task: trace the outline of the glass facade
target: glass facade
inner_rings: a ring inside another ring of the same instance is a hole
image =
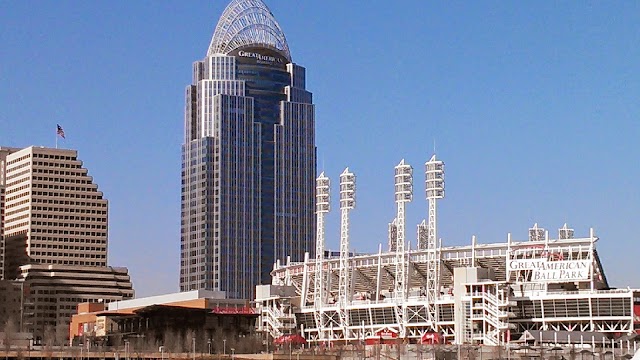
[[[193,84],[186,88],[185,125],[185,139],[182,150],[181,259],[180,291],[203,289],[226,291],[228,297],[252,299],[257,284],[271,283],[270,273],[276,260],[285,261],[289,255],[292,261],[302,261],[306,251],[313,257],[315,229],[314,203],[315,169],[315,120],[311,94],[305,90],[304,68],[291,63],[288,51],[279,50],[270,44],[261,43],[259,35],[254,42],[246,39],[244,44],[225,53],[209,51],[207,57],[193,65]],[[212,45],[222,35],[217,28]],[[230,6],[248,6],[236,0]],[[252,0],[251,4],[265,5]]]

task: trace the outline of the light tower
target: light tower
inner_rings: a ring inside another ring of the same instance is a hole
[[[538,223],[534,223],[533,227],[529,229],[529,241],[543,241],[545,238],[545,229],[541,227],[538,226]]]
[[[418,225],[417,236],[417,247],[419,250],[423,250],[427,249],[428,241],[428,226],[426,220],[423,219],[421,223]]]
[[[406,265],[405,242],[405,203],[412,201],[412,166],[405,164],[404,159],[395,167],[395,201],[397,205],[396,224],[396,280],[395,284],[396,298],[404,299],[406,296],[407,283],[406,285]]]
[[[559,229],[559,235],[558,239],[561,240],[572,239],[574,236],[574,229],[570,228],[568,228],[567,223],[565,223],[562,228]]]
[[[437,249],[437,200],[443,199],[445,194],[444,171],[444,162],[436,160],[435,153],[429,161],[425,163],[426,187],[426,198],[428,201],[429,210],[428,215],[428,233],[426,247],[427,251],[427,287],[426,285],[428,314],[432,323],[432,328],[437,331],[437,324],[438,314],[436,305],[436,301],[439,293],[439,273],[440,261]]]
[[[317,223],[316,246],[315,276],[314,289],[314,301],[316,321],[320,338],[324,338],[324,326],[323,315],[320,310],[325,305],[326,281],[326,274],[323,270],[325,241],[325,224],[324,222],[325,214],[330,211],[330,179],[322,172],[316,180],[316,213]]]
[[[395,288],[396,316],[398,321],[400,332],[400,337],[404,338],[406,330],[404,324],[406,318],[405,313],[406,306],[404,304],[406,298],[408,285],[407,282],[407,262],[405,248],[405,203],[412,201],[412,174],[413,170],[411,166],[404,163],[404,159],[395,167],[395,176],[394,180],[395,186],[395,201],[397,205],[396,224],[396,241],[395,246],[396,260],[395,269],[396,273],[395,284]]]
[[[388,225],[388,240],[389,252],[393,252],[396,251],[397,237],[397,219],[393,218],[395,219]]]
[[[351,287],[350,271],[348,262],[349,256],[349,214],[350,210],[355,208],[355,175],[349,171],[348,166],[340,176],[340,198],[341,220],[340,257],[339,301],[338,301],[341,324],[343,331],[343,336],[346,340],[349,336],[348,331],[349,321],[347,311],[347,306],[350,299]]]

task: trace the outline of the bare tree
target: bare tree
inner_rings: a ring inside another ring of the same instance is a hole
[[[142,348],[146,351],[152,351],[154,352],[158,350],[159,346],[155,335],[151,333],[147,334],[143,339],[143,343]]]
[[[68,328],[65,324],[61,323],[60,323],[56,326],[55,331],[55,344],[59,346],[64,346],[67,344],[69,333]]]
[[[176,332],[169,328],[167,328],[164,333],[163,336],[163,345],[166,351],[171,352],[176,352],[180,351],[180,344],[181,342],[179,336]]]
[[[192,351],[192,342],[195,337],[195,332],[191,329],[189,329],[185,334],[183,338],[182,347],[182,352],[186,352],[188,353]]]
[[[45,326],[44,333],[44,337],[43,341],[45,356],[49,359],[51,359],[52,355],[52,348],[54,344],[55,340],[55,333],[54,328],[52,325],[48,324]]]
[[[5,350],[6,352],[10,351],[13,344],[13,340],[16,338],[17,332],[17,328],[15,323],[13,319],[11,318],[10,318],[5,322],[4,327],[4,340],[3,338]]]
[[[217,353],[222,353],[223,351],[223,345],[226,340],[226,336],[219,329],[215,329],[211,337],[212,337],[212,352]]]

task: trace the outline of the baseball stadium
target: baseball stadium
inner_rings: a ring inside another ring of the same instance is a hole
[[[405,204],[413,199],[413,168],[402,161],[395,169],[395,199],[397,211],[394,221],[390,223],[388,245],[373,254],[355,254],[349,251],[349,213],[355,206],[356,178],[347,168],[340,176],[340,253],[328,253],[325,248],[325,216],[330,210],[330,179],[322,173],[316,180],[316,202],[317,232],[315,257],[306,256],[303,262],[276,263],[272,272],[272,285],[259,285],[256,290],[256,305],[260,314],[258,330],[275,339],[293,334],[301,335],[310,345],[327,346],[334,344],[442,344],[506,346],[514,342],[530,342],[556,344],[586,344],[606,346],[622,339],[634,338],[640,331],[640,289],[617,289],[610,287],[597,250],[598,238],[592,228],[577,236],[566,224],[553,233],[535,224],[528,230],[528,239],[513,239],[509,233],[502,242],[479,244],[474,237],[469,245],[449,247],[442,244],[437,232],[437,202],[445,196],[444,162],[434,156],[425,165],[425,181],[428,215],[411,238],[405,235]]]

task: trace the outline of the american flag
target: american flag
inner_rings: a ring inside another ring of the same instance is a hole
[[[61,136],[64,140],[65,138],[65,134],[63,129],[58,123],[57,125],[57,135]]]

